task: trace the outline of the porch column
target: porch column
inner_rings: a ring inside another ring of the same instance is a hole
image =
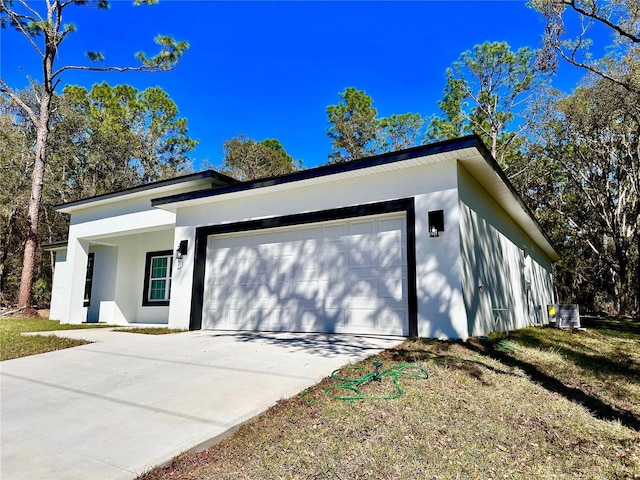
[[[89,247],[89,241],[81,239],[70,239],[68,245],[67,260],[69,264],[68,303],[68,311],[66,317],[60,320],[64,323],[79,324],[85,322],[87,309],[83,306],[84,300],[84,294]]]

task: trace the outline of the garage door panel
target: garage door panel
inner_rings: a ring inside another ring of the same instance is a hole
[[[379,267],[386,268],[393,266],[403,265],[406,257],[405,241],[404,241],[399,233],[384,232],[386,233],[380,235],[380,239],[379,246],[377,250]]]
[[[306,265],[306,269],[304,265],[303,265],[298,268],[296,279],[297,281],[302,283],[312,281],[318,281],[321,276],[321,270],[318,265]],[[303,260],[304,263],[312,263],[305,260]]]
[[[349,333],[381,333],[403,335],[408,334],[405,228],[404,214],[391,214],[302,226],[271,229],[255,232],[209,236],[208,240],[203,311],[203,328],[226,329],[344,332]]]
[[[376,220],[360,220],[350,221],[348,225],[349,225],[349,231],[350,235],[372,234],[375,226]]]
[[[282,271],[291,272],[293,268],[299,262],[296,256],[289,254],[281,254],[283,255],[276,256],[271,264],[273,269],[272,271]]]
[[[378,279],[360,279],[354,281],[349,284],[348,290],[349,298],[356,298],[363,297],[371,302],[373,298],[377,297],[378,285]]]
[[[212,275],[208,278],[207,279],[207,283],[212,286],[217,286],[221,287],[228,283],[227,278],[227,274],[226,276],[224,272],[220,272],[222,273],[216,275]]]
[[[255,272],[256,274],[260,274],[267,275],[271,272],[273,267],[273,261],[269,258],[264,258],[255,261],[251,266],[251,271]]]
[[[320,266],[312,255],[301,255],[299,259],[298,266],[298,274],[300,279],[303,280],[311,278],[315,278],[316,273],[320,270]]]
[[[211,305],[207,312],[207,322],[208,328],[214,328],[217,326],[222,328],[229,323],[227,321],[228,310],[218,307],[220,306]]]
[[[309,261],[313,261],[319,264],[323,264],[326,259],[333,259],[334,256],[340,256],[346,258],[346,251],[345,247],[342,242],[335,242],[323,241],[320,246],[318,250],[318,255]]]
[[[325,225],[322,230],[322,238],[329,242],[341,242],[345,234],[345,225]]]
[[[265,321],[265,317],[269,312],[262,309],[252,308],[241,308],[237,309],[229,309],[229,327],[247,330],[257,330],[262,328],[260,327],[268,327]]]
[[[381,313],[378,317],[378,327],[382,332],[395,331],[402,328],[403,325],[407,325],[408,319],[406,310],[388,310]]]
[[[321,242],[315,239],[311,239],[307,240],[301,241],[299,251],[300,256],[306,258],[311,258],[319,254],[322,244]]]
[[[351,268],[360,267],[374,267],[374,252],[371,250],[354,250],[349,250],[349,265]]]
[[[236,273],[225,276],[226,281],[232,280],[232,285],[234,284],[241,288],[240,294],[243,289],[248,293],[253,293],[248,290],[262,286],[267,285],[270,277],[270,273],[259,273],[237,272]]]
[[[300,317],[300,326],[303,331],[319,331],[323,330],[323,318],[316,309],[302,309]]]
[[[366,328],[376,328],[376,320],[375,313],[368,309],[364,309],[352,308],[349,312],[349,327],[360,330]]]
[[[321,297],[325,294],[320,281],[314,279],[310,280],[302,280],[295,283],[295,294],[296,298],[301,299],[317,299]]]
[[[381,218],[378,222],[378,232],[389,232],[387,231],[395,232],[397,231],[405,234],[405,217],[397,216],[392,218]]]
[[[351,281],[366,280],[377,280],[380,276],[381,273],[386,274],[386,272],[381,272],[374,266],[350,266],[348,279]]]

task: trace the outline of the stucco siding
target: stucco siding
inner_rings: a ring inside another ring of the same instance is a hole
[[[541,323],[544,318],[542,311],[545,305],[552,302],[553,297],[550,260],[522,229],[497,205],[489,195],[470,175],[463,167],[459,165],[458,170],[460,206],[460,232],[463,294],[468,317],[470,335],[483,335],[493,331],[510,330]]]
[[[119,323],[124,320],[128,323],[168,323],[169,306],[142,306],[144,291],[145,261],[147,252],[174,250],[173,243],[173,230],[164,230],[144,235],[134,235],[118,238],[118,266],[115,282],[114,313],[117,317],[113,319]]]
[[[68,285],[65,285],[65,279],[69,277],[69,270],[70,266],[67,260],[67,249],[55,251],[55,265],[52,283],[52,290],[50,308],[50,318],[56,320],[61,320],[67,309],[65,302],[65,290],[68,289]]]
[[[216,251],[207,248],[210,237],[232,235],[243,239],[236,256],[255,243],[252,236],[280,227],[288,235],[274,243],[284,250],[299,243],[296,239],[304,229],[333,222],[343,225],[349,237],[353,225],[370,225],[364,218],[395,214],[404,221],[401,248],[406,254],[406,309],[409,334],[425,337],[458,339],[545,322],[544,306],[552,301],[551,261],[558,255],[477,136],[423,146],[342,165],[333,165],[265,180],[226,185],[202,192],[214,174],[188,176],[176,183],[152,185],[71,203],[58,209],[72,214],[66,252],[59,253],[53,289],[52,314],[68,324],[97,320],[114,324],[165,323],[174,328],[202,328],[203,311],[216,312],[216,302],[205,305],[206,280],[219,274],[206,262]],[[151,263],[151,253],[173,259],[170,300],[166,296],[164,269],[160,267],[151,287],[145,287],[146,265]],[[331,277],[332,294],[357,282],[345,279],[357,270],[373,283],[382,281],[362,265],[353,264],[346,274]],[[296,269],[317,262],[331,266],[342,257],[342,249],[333,255],[321,249],[315,258],[293,258]],[[93,292],[90,307],[82,307],[88,254],[95,253]],[[359,304],[347,312],[359,321],[365,308]],[[431,236],[429,217],[445,224]],[[186,242],[186,253],[178,259],[175,250]],[[369,251],[363,246],[348,259]],[[154,299],[145,298],[145,288],[154,292]],[[224,303],[225,295],[207,296]],[[294,279],[293,267],[282,269]],[[384,319],[366,317],[377,325]],[[299,318],[293,316],[288,324],[295,325]],[[245,285],[231,282],[229,289]],[[240,265],[234,256],[228,264]],[[357,295],[359,301],[368,302],[364,295]]]
[[[466,339],[468,335],[466,312],[462,295],[461,282],[460,240],[458,232],[459,212],[457,188],[450,188],[446,190],[416,196],[416,276],[418,303],[418,335],[422,337],[446,339]],[[444,232],[440,232],[438,237],[431,237],[429,233],[428,220],[428,211],[444,210]]]
[[[53,285],[53,295],[50,316],[64,323],[102,322],[117,325],[126,325],[132,323],[168,323],[169,306],[142,306],[146,253],[152,251],[173,250],[173,229],[166,229],[143,234],[117,236],[112,238],[101,238],[97,244],[85,239],[70,241],[68,251],[72,251],[75,262],[69,260],[68,252],[56,252],[56,270]],[[84,285],[87,267],[87,258],[89,253],[95,254],[91,300],[89,307],[83,307]]]
[[[459,237],[455,226],[458,215],[456,161],[451,161],[433,165],[409,168],[314,185],[283,190],[265,188],[247,193],[208,198],[205,204],[177,209],[174,244],[187,239],[191,250],[182,267],[174,276],[169,322],[171,327],[182,328],[188,326],[193,277],[194,259],[192,246],[195,242],[196,227],[215,225],[319,211],[413,197],[415,201],[416,255],[418,302],[418,332],[420,336],[466,338],[467,333],[465,312],[460,280]],[[428,211],[443,209],[448,227],[439,238],[429,238],[427,221]]]

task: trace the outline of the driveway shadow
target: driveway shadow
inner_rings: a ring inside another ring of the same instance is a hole
[[[405,338],[388,336],[341,334],[307,333],[272,332],[226,332],[216,331],[204,335],[210,337],[233,337],[242,342],[255,342],[264,343],[289,349],[302,350],[314,354],[325,356],[355,355],[360,356],[369,352],[374,353],[402,342]]]

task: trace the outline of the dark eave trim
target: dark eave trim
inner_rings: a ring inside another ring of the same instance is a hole
[[[43,251],[53,251],[62,249],[67,247],[68,245],[68,241],[66,238],[65,240],[56,241],[54,242],[40,244]]]
[[[99,195],[66,203],[55,205],[54,209],[73,207],[91,203],[102,200],[111,199],[126,195],[155,189],[161,187],[175,185],[192,181],[200,180],[211,179],[211,187],[219,187],[238,183],[238,180],[213,170],[206,170],[204,171],[164,180],[141,185],[117,191]]]
[[[212,190],[203,190],[153,199],[152,206],[156,207],[173,203],[199,199],[284,184],[373,167],[436,154],[474,147],[480,148],[483,143],[476,134],[464,137],[438,142],[433,144],[414,147],[397,152],[391,152],[344,163],[327,165],[274,177],[252,181],[242,182]]]

